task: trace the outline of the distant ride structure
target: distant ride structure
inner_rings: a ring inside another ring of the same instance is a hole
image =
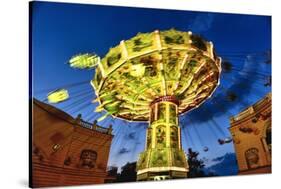
[[[100,57],[93,53],[87,53],[85,54],[79,54],[74,56],[70,59],[68,63],[70,66],[70,67],[78,69],[94,69],[94,68],[100,61]]]
[[[48,102],[53,104],[58,103],[65,101],[69,98],[69,94],[67,90],[65,89],[60,88],[62,89],[57,89],[47,94],[47,98]]]
[[[146,140],[145,151],[140,154],[137,164],[137,180],[156,180],[170,178],[183,178],[187,177],[188,170],[187,158],[182,148],[181,137],[181,131],[178,116],[200,106],[203,102],[211,96],[219,84],[219,80],[221,71],[221,58],[216,55],[212,42],[208,42],[200,36],[187,32],[172,29],[164,31],[156,31],[149,33],[140,33],[128,40],[122,40],[119,45],[112,48],[109,51],[100,61],[96,61],[94,78],[91,82],[97,97],[94,101],[100,103],[95,112],[105,112],[105,114],[100,120],[110,116],[130,121],[134,121],[149,122],[146,134]]]

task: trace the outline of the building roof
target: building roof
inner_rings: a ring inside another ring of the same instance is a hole
[[[61,110],[53,106],[33,98],[33,104],[37,105],[39,107],[50,114],[56,117],[72,124],[77,124],[84,128],[91,129],[97,131],[101,133],[107,134],[111,134],[112,129],[111,126],[108,128],[103,127],[96,124],[96,122],[94,123],[89,123],[83,120],[79,117],[78,116],[79,120],[77,123],[77,118],[73,118],[72,116]]]
[[[43,102],[38,100],[34,98],[33,99],[33,104],[35,104],[41,108],[42,109],[55,116],[68,122],[74,123],[75,119],[71,116],[65,112],[55,107]]]
[[[233,123],[237,121],[244,120],[242,119],[246,118],[251,115],[256,114],[254,113],[258,112],[265,107],[265,106],[269,101],[271,104],[271,93],[268,93],[266,96],[252,105],[248,107],[242,111],[238,114],[234,116],[230,117],[230,123]]]

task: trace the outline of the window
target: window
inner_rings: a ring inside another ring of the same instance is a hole
[[[252,148],[248,149],[245,153],[245,157],[247,162],[248,168],[255,168],[259,166],[259,156],[258,154],[259,152],[257,148]]]
[[[176,126],[172,126],[171,129],[171,134],[170,132],[171,138],[171,147],[174,148],[178,148],[178,128]]]
[[[271,129],[271,124],[267,124],[266,128],[267,126],[266,132],[265,139],[269,152],[271,152],[272,137],[271,139],[272,136]]]
[[[271,151],[271,139],[272,141],[271,136],[271,128],[269,129],[267,129],[266,134],[266,142],[270,151]]]
[[[90,150],[86,149],[88,150],[84,150],[81,152],[80,159],[80,166],[83,168],[90,168],[88,169],[94,168],[96,163],[97,157],[97,152],[93,151],[94,150]]]
[[[166,145],[166,129],[165,125],[159,125],[156,129],[156,147],[159,148],[164,148]]]
[[[147,148],[148,150],[151,146],[152,139],[151,138],[151,134],[152,130],[153,129],[149,128],[147,130]]]

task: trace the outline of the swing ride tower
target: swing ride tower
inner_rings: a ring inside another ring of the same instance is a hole
[[[221,71],[221,59],[215,54],[213,44],[196,35],[191,32],[184,32],[172,29],[164,31],[156,31],[149,33],[140,33],[128,40],[121,41],[120,44],[110,49],[97,65],[94,77],[91,83],[94,89],[97,97],[94,101],[99,103],[95,112],[105,112],[105,114],[100,120],[110,116],[130,121],[148,122],[146,134],[146,140],[145,151],[140,154],[137,164],[137,180],[153,180],[175,178],[183,178],[187,177],[188,167],[186,155],[182,148],[181,139],[181,131],[178,116],[195,108],[196,108],[212,95],[219,83],[219,79]]]

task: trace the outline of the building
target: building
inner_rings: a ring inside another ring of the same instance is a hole
[[[239,174],[246,174],[267,173],[271,173],[271,113],[272,101],[271,92],[262,99],[256,103],[246,109],[237,115],[230,118],[230,122],[231,126],[229,129],[232,135],[237,158],[239,169]]]
[[[74,118],[62,111],[54,107],[34,99],[33,98],[32,117],[32,147],[31,178],[31,187],[42,187],[75,185],[92,184],[104,183],[107,180],[114,179],[107,175],[107,167],[108,159],[111,143],[113,137],[112,132],[112,127],[106,128],[99,126],[94,122],[93,124],[83,121],[80,114],[77,118]]]

